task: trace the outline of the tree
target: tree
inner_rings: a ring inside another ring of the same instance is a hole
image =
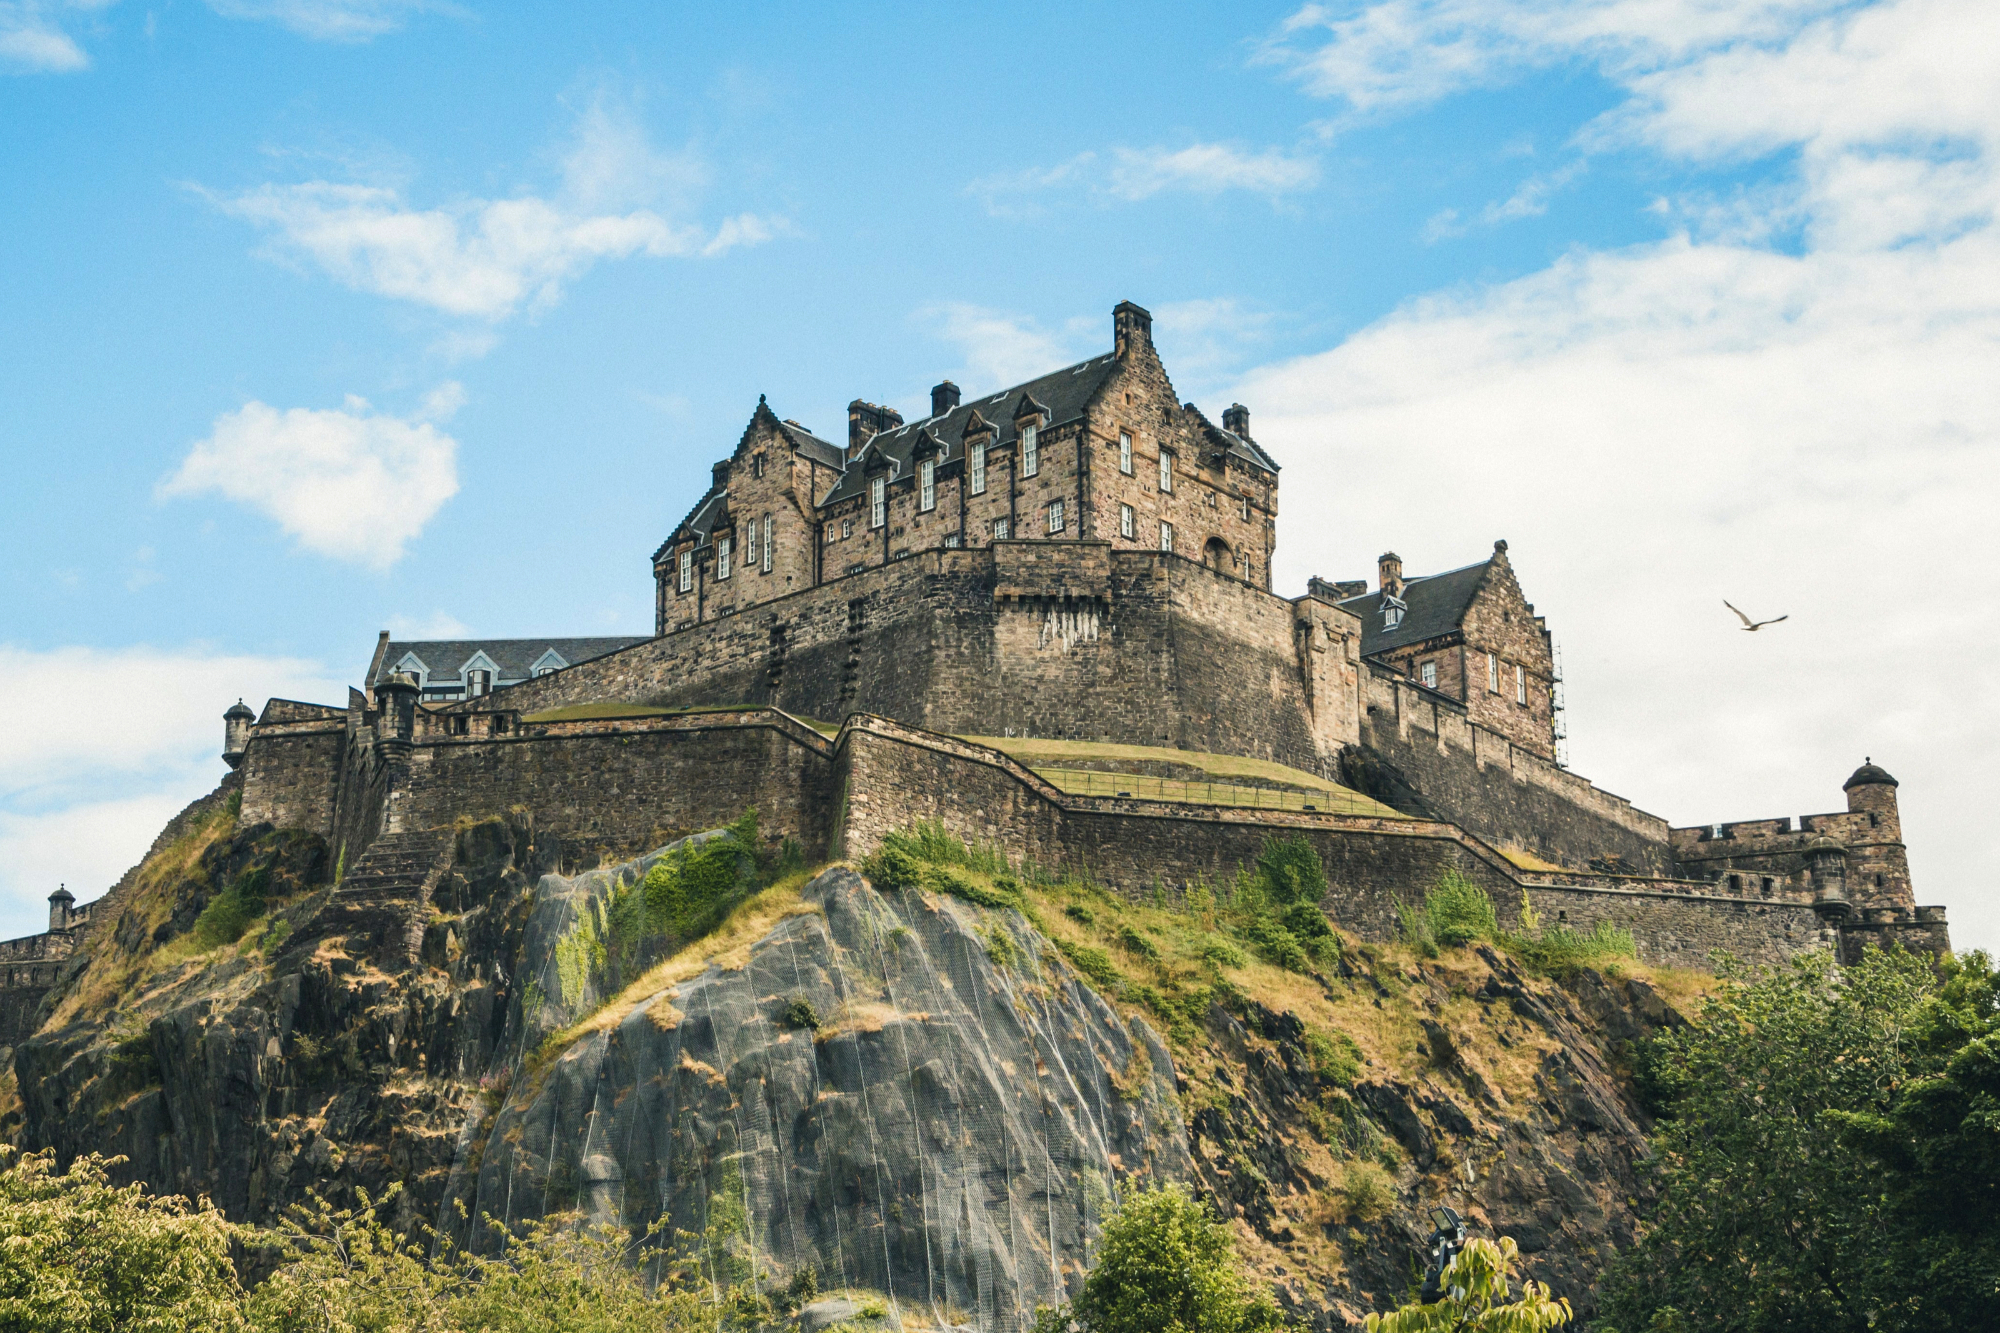
[[[236,1333],[246,1327],[240,1308],[242,1294],[229,1259],[230,1225],[206,1202],[148,1195],[142,1185],[113,1186],[107,1170],[124,1160],[91,1155],[75,1159],[66,1172],[56,1172],[52,1153],[28,1154],[10,1162],[14,1149],[0,1150],[0,1329],[63,1333]]]
[[[1409,1305],[1389,1315],[1369,1314],[1366,1323],[1367,1333],[1541,1333],[1564,1326],[1573,1317],[1568,1300],[1550,1297],[1547,1287],[1531,1280],[1524,1281],[1521,1300],[1510,1301],[1509,1273],[1519,1256],[1515,1241],[1509,1236],[1496,1241],[1474,1238],[1447,1265],[1442,1276],[1443,1298],[1434,1303]]]
[[[1232,1236],[1182,1183],[1131,1192],[1105,1225],[1097,1262],[1073,1305],[1060,1309],[1040,1308],[1037,1313],[1036,1333],[1064,1333],[1073,1326],[1085,1333],[1247,1333],[1282,1326],[1282,1318],[1268,1296],[1253,1292],[1238,1268]]]
[[[1824,954],[1809,955],[1760,980],[1732,978],[1708,1001],[1697,1023],[1649,1042],[1642,1056],[1661,1123],[1654,1140],[1658,1204],[1641,1242],[1619,1260],[1606,1286],[1604,1327],[1629,1333],[1677,1329],[1762,1330],[1922,1328],[1928,1333],[1991,1328],[2000,1305],[2000,1007],[1992,963],[1981,953],[1957,961],[1870,950],[1856,967],[1840,970]]]

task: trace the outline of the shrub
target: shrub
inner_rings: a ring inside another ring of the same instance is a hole
[[[1510,935],[1503,937],[1502,943],[1532,971],[1563,977],[1585,967],[1602,967],[1620,959],[1636,959],[1636,946],[1632,932],[1608,922],[1599,922],[1589,930],[1580,932],[1562,924],[1541,932],[1538,936]]]
[[[1090,946],[1058,940],[1057,949],[1074,967],[1101,990],[1115,994],[1119,988],[1122,978],[1109,956],[1104,950]]]
[[[1362,1054],[1357,1044],[1345,1034],[1337,1031],[1331,1033],[1308,1027],[1304,1042],[1316,1073],[1339,1086],[1344,1087],[1351,1085],[1360,1072]]]
[[[1071,1308],[1037,1310],[1034,1333],[1062,1333],[1073,1326],[1087,1333],[1248,1333],[1282,1326],[1282,1318],[1268,1297],[1254,1291],[1239,1267],[1231,1234],[1183,1184],[1173,1183],[1150,1189],[1133,1189],[1105,1224],[1097,1261]]]
[[[1157,964],[1161,961],[1161,955],[1157,945],[1134,927],[1128,924],[1121,927],[1118,936],[1118,943],[1130,952],[1150,963]]]
[[[261,867],[237,877],[206,905],[194,924],[193,933],[198,943],[206,949],[234,943],[241,938],[252,922],[263,915],[267,907],[265,891],[269,876],[268,868]]]
[[[1301,835],[1287,839],[1267,838],[1257,863],[1258,873],[1265,889],[1275,903],[1286,905],[1302,902],[1318,903],[1326,893],[1327,885],[1322,862],[1308,840]]]
[[[1398,902],[1399,921],[1405,942],[1430,957],[1441,947],[1456,947],[1482,940],[1497,941],[1500,937],[1495,910],[1488,892],[1454,868],[1446,868],[1426,892],[1422,906]]]
[[[1064,915],[1084,925],[1095,925],[1095,915],[1090,908],[1082,904],[1072,903],[1065,906]]]
[[[1396,1194],[1394,1183],[1386,1170],[1372,1162],[1358,1161],[1349,1164],[1345,1171],[1342,1187],[1342,1193],[1350,1219],[1365,1222],[1377,1220],[1388,1212],[1395,1202]]]
[[[1246,965],[1247,959],[1244,953],[1232,943],[1220,935],[1210,935],[1201,945],[1199,955],[1203,961],[1217,968],[1240,968]]]
[[[1244,929],[1244,933],[1260,955],[1275,966],[1302,973],[1309,969],[1310,959],[1305,949],[1291,931],[1267,914],[1253,918]]]
[[[810,1000],[801,995],[793,997],[786,1005],[780,1016],[781,1023],[788,1028],[795,1030],[808,1030],[816,1032],[822,1027],[822,1022]]]

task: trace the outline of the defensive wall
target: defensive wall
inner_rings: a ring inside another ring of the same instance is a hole
[[[1647,961],[1701,967],[1716,949],[1762,964],[1840,938],[1811,904],[1716,892],[1715,884],[1653,875],[1538,874],[1520,870],[1489,842],[1451,822],[1068,795],[999,751],[883,717],[856,713],[833,738],[774,708],[745,708],[534,723],[511,708],[415,714],[405,756],[379,764],[370,773],[384,805],[377,824],[384,831],[446,826],[460,819],[502,814],[531,821],[541,864],[567,870],[639,851],[689,831],[724,824],[754,805],[767,838],[795,838],[812,858],[863,856],[889,831],[923,818],[1042,866],[1081,869],[1118,892],[1179,894],[1198,880],[1220,884],[1256,858],[1268,836],[1305,836],[1328,867],[1330,917],[1365,939],[1395,938],[1398,902],[1410,901],[1448,867],[1487,887],[1503,925],[1516,925],[1525,888],[1546,923],[1586,929],[1602,920],[1631,928]],[[316,778],[296,777],[293,798],[277,788],[256,792],[254,806],[283,823],[330,819]],[[245,762],[246,784],[294,770]]]

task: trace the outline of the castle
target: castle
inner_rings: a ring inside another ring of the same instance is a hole
[[[594,865],[757,810],[769,837],[794,839],[814,858],[864,855],[888,830],[925,818],[1046,866],[1075,866],[1128,891],[1226,878],[1274,833],[1310,838],[1328,868],[1330,916],[1363,937],[1393,937],[1397,904],[1452,867],[1487,887],[1506,926],[1530,903],[1546,923],[1629,927],[1646,960],[1703,967],[1717,948],[1760,963],[1821,946],[1851,958],[1871,940],[1940,952],[1950,947],[1943,908],[1915,906],[1892,776],[1866,762],[1847,780],[1844,812],[1675,828],[1562,766],[1552,639],[1516,580],[1504,540],[1483,560],[1431,576],[1406,576],[1395,554],[1380,558],[1376,583],[1315,579],[1289,599],[1271,588],[1280,470],[1235,404],[1216,423],[1176,396],[1140,306],[1115,308],[1112,350],[1006,390],[967,399],[947,380],[920,422],[856,399],[843,446],[777,416],[763,398],[706,492],[652,554],[656,632],[647,639],[379,643],[360,687],[341,705],[279,700],[227,713],[225,755],[243,819],[319,833],[348,869],[340,891],[421,910],[458,819],[500,813],[529,824],[548,868]],[[0,976],[31,1011],[39,959],[66,955],[81,933],[67,901],[50,934],[0,945]],[[1246,785],[1171,783],[1218,754],[1265,766]],[[1103,792],[1034,756],[1063,744]]]

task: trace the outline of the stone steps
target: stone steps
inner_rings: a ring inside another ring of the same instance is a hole
[[[337,898],[347,903],[418,904],[427,900],[439,876],[448,865],[455,838],[451,829],[385,834],[376,839],[350,869],[338,887]]]

